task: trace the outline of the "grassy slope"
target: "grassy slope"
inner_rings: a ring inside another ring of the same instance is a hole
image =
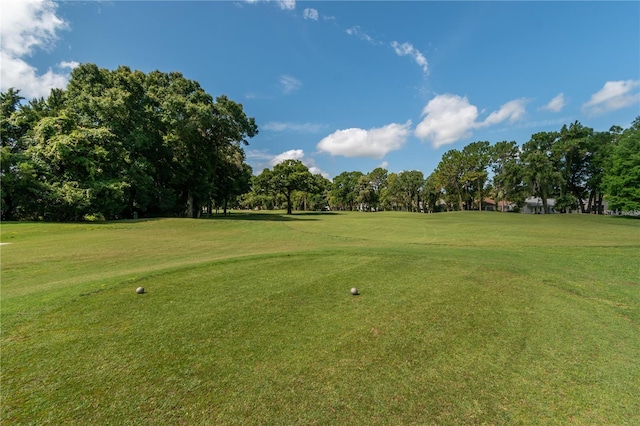
[[[523,423],[640,424],[640,278],[640,221],[582,215],[560,216],[466,213],[427,215],[391,213],[361,214],[311,215],[240,214],[228,220],[160,220],[98,224],[2,224],[2,249],[2,424],[160,424],[291,424]],[[361,297],[348,294],[352,285],[361,288]],[[140,297],[133,291],[141,284],[149,291]]]

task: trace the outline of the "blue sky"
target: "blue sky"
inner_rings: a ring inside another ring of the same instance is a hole
[[[626,128],[640,113],[640,2],[529,2],[237,1],[156,1],[66,2],[7,0],[0,7],[2,55],[0,82],[2,91],[16,86],[25,97],[46,96],[51,87],[65,87],[71,68],[87,61],[112,70],[122,64],[141,71],[178,71],[197,82],[214,97],[223,94],[242,104],[247,114],[256,118],[260,132],[246,149],[247,159],[256,173],[286,158],[301,159],[312,171],[332,178],[344,171],[358,170],[366,173],[381,165],[391,171],[420,170],[427,176],[436,167],[444,152],[481,140],[526,142],[534,132],[556,130],[576,120],[597,130],[607,130],[615,124]]]

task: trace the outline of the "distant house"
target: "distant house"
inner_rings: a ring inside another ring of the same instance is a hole
[[[483,207],[484,211],[496,211],[496,207],[499,212],[510,212],[514,210],[516,206],[509,201],[498,201],[497,208],[495,200],[488,198],[484,198],[483,203]]]
[[[522,213],[535,214],[539,214],[544,213],[542,199],[539,197],[530,197],[525,200],[524,205],[522,209]],[[548,213],[557,213],[555,209],[555,199],[549,198],[547,201]]]

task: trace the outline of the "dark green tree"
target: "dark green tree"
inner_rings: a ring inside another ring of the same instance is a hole
[[[464,210],[463,192],[463,178],[465,171],[465,166],[464,157],[460,151],[454,149],[445,152],[441,160],[433,173],[433,182],[442,194],[447,206],[447,210],[452,207],[460,210]]]
[[[353,171],[349,172],[343,172],[334,178],[330,193],[331,203],[332,206],[342,210],[354,210],[357,203],[357,199],[359,194],[359,187],[360,179],[363,175],[363,173],[359,171]]]
[[[286,198],[287,214],[292,214],[292,198],[294,191],[309,191],[313,183],[314,179],[308,168],[299,160],[288,159],[274,166],[271,176],[271,186],[276,193],[282,194]]]
[[[420,196],[424,185],[424,178],[422,172],[415,170],[399,172],[396,178],[389,187],[389,192],[393,194],[396,199],[401,202],[404,207],[407,211],[414,212],[420,211],[421,205],[421,200]]]
[[[568,211],[575,208],[585,211],[584,200],[586,196],[589,167],[594,152],[590,149],[590,142],[594,132],[577,121],[568,126],[564,125],[560,131],[558,140],[554,143],[553,150],[562,179],[559,188],[559,195],[556,200],[556,209],[563,211]]]
[[[554,161],[554,156],[553,147],[559,136],[557,132],[540,132],[533,135],[529,141],[523,145],[521,156],[523,167],[523,176],[529,192],[533,195],[541,199],[544,213],[549,213],[548,199],[556,195],[559,187],[562,182],[562,176],[558,169],[557,165]]]
[[[613,151],[621,136],[623,131],[622,127],[616,126],[612,126],[608,132],[595,132],[589,139],[588,144],[588,148],[590,155],[590,160],[587,166],[587,176],[586,187],[589,197],[586,211],[598,214],[604,214],[604,194],[603,181],[606,169],[611,166],[611,159]]]
[[[483,199],[483,191],[488,177],[488,173],[487,169],[490,163],[490,143],[485,141],[471,143],[463,148],[462,153],[464,168],[462,179],[463,184],[468,189],[470,197],[469,206],[473,204],[475,198],[479,211],[482,211]]]
[[[525,197],[522,178],[522,168],[519,159],[519,147],[515,141],[502,141],[497,143],[490,147],[491,166],[493,174],[492,183],[492,194],[496,202],[496,211],[504,210],[505,202],[510,202],[518,205],[523,203]]]
[[[610,166],[607,169],[603,181],[603,187],[606,195],[605,196],[609,203],[609,209],[616,211],[629,212],[640,211],[640,116],[635,119],[630,128],[624,131],[614,149],[611,158]]]

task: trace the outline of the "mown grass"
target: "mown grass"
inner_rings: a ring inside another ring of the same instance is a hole
[[[211,220],[170,219],[92,224],[2,223],[2,245],[1,368],[2,424],[601,424],[640,424],[640,221],[582,215],[540,216],[473,212],[427,215],[401,213],[279,214],[240,214]],[[362,295],[353,298],[348,289],[358,286]],[[134,294],[137,286],[144,286],[147,294]]]

